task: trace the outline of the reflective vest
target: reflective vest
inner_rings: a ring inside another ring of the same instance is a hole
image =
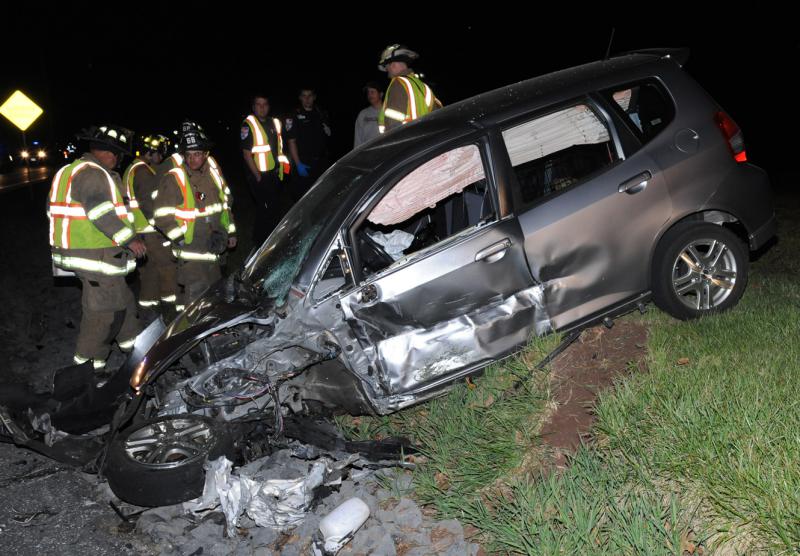
[[[84,257],[76,257],[69,254],[69,249],[101,249],[114,247],[125,243],[134,236],[133,217],[125,206],[123,198],[110,174],[101,166],[93,162],[80,159],[58,170],[53,179],[49,196],[48,210],[50,243],[53,249],[53,262],[58,267],[70,270],[83,270],[111,275],[125,275],[135,269],[135,260],[127,260],[124,266],[115,266],[95,259]],[[107,180],[109,191],[108,199],[88,209],[72,198],[72,190],[73,180],[79,172],[88,166],[101,171]],[[123,226],[110,239],[92,222],[112,211],[122,220]]]
[[[253,144],[250,150],[255,164],[260,172],[267,172],[275,169],[275,160],[269,143],[267,134],[260,122],[254,115],[249,115],[245,120],[250,129],[251,134],[253,138]],[[281,127],[280,121],[274,117],[273,122],[277,133],[278,161],[280,163],[279,172],[279,177],[282,181],[284,174],[290,173],[290,164],[288,158],[284,155],[283,150]]]
[[[433,110],[435,99],[432,89],[420,79],[417,75],[413,73],[405,76],[398,76],[392,79],[385,94],[383,106],[379,113],[378,120],[379,132],[384,134],[386,118],[406,124],[427,114]],[[389,98],[389,91],[392,86],[403,86],[406,92],[407,104],[405,112],[400,112],[392,108],[387,108],[386,104]]]
[[[139,206],[134,186],[135,172],[138,167],[143,165],[152,175],[157,174],[155,170],[143,160],[137,158],[133,162],[125,171],[122,180],[125,195],[128,200],[128,206],[134,218],[134,227],[137,233],[150,233],[155,231],[146,218]]]
[[[173,213],[178,226],[167,233],[168,237],[173,241],[184,235],[184,245],[191,245],[194,235],[194,227],[196,218],[201,218],[220,213],[220,222],[222,226],[229,234],[233,234],[236,230],[230,216],[230,212],[227,200],[230,192],[216,166],[209,165],[209,172],[218,189],[218,202],[199,208],[195,207],[195,196],[186,171],[181,167],[174,168],[168,172],[176,179],[183,198],[183,204],[177,207],[163,207],[156,209],[155,216],[159,217]],[[215,261],[219,259],[219,255],[210,253],[200,253],[174,249],[173,253],[179,258],[189,260],[204,260]]]

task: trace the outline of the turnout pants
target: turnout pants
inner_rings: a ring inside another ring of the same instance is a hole
[[[218,262],[194,261],[180,260],[178,263],[177,280],[178,284],[178,299],[176,309],[180,311],[197,298],[210,286],[219,280],[222,276],[220,267]]]
[[[155,307],[159,305],[171,305],[176,302],[177,286],[177,263],[171,252],[171,247],[162,245],[166,240],[160,233],[148,233],[143,235],[147,250],[147,260],[139,268],[141,286],[139,298],[139,305],[146,307]]]
[[[96,369],[104,367],[112,345],[112,341],[116,340],[121,350],[128,351],[132,348],[134,340],[141,330],[141,326],[137,316],[134,295],[126,283],[124,276],[106,276],[88,275],[81,272],[76,272],[82,283],[82,314],[74,361],[79,364],[91,359]]]

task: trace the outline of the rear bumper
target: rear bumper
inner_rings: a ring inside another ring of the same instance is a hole
[[[774,212],[769,219],[756,230],[749,235],[749,246],[751,250],[757,250],[776,234],[776,220]]]

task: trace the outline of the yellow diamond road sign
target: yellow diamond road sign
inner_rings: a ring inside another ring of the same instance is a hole
[[[22,92],[17,89],[0,107],[0,113],[8,119],[22,131],[24,131],[43,113],[42,109]]]

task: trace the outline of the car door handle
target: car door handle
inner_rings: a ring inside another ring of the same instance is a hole
[[[650,179],[652,179],[652,175],[650,171],[645,171],[621,183],[618,188],[618,192],[621,193],[634,194],[644,190],[648,184]]]
[[[475,261],[484,261],[488,263],[493,263],[503,258],[506,252],[511,245],[510,239],[506,238],[478,252],[475,256]]]

